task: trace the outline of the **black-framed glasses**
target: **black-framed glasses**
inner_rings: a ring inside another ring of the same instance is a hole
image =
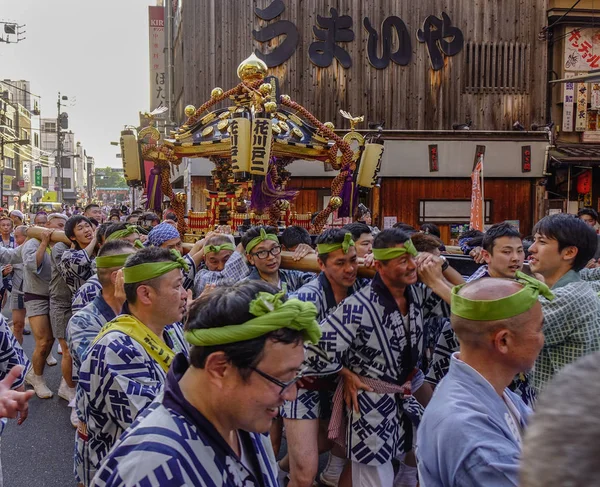
[[[273,256],[278,256],[281,252],[281,246],[277,245],[272,248],[273,249],[259,251],[255,253],[252,253],[252,255],[257,257],[262,260],[267,258],[269,254]]]
[[[301,379],[303,378],[306,369],[300,370],[296,376],[290,381],[284,382],[270,375],[263,372],[259,369],[255,367],[250,367],[251,371],[252,370],[267,380],[281,387],[279,395],[282,395]]]

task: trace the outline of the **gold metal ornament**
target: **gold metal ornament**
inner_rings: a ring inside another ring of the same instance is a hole
[[[187,105],[184,110],[185,115],[188,117],[190,117],[195,114],[196,110],[196,108],[192,105]]]
[[[286,122],[282,121],[280,121],[279,124],[279,126],[283,132],[289,132],[290,129],[288,124]]]
[[[237,73],[238,77],[243,81],[249,82],[264,79],[268,71],[268,68],[265,62],[260,59],[253,53],[238,66]]]
[[[329,206],[334,209],[337,209],[341,207],[343,203],[343,201],[341,197],[337,196],[332,196],[329,202]]]
[[[270,95],[272,91],[272,85],[269,83],[264,83],[260,85],[259,89],[260,93],[264,96]]]
[[[335,127],[333,123],[331,122],[326,122],[325,121],[324,126],[331,130],[334,130]]]
[[[202,137],[205,137],[209,135],[214,131],[214,127],[212,125],[203,129],[201,135],[202,133]]]
[[[212,99],[216,99],[222,96],[224,92],[222,88],[218,87],[215,87],[211,92],[211,97]]]
[[[277,103],[273,102],[274,101],[269,101],[264,104],[264,108],[267,113],[272,113],[276,111],[277,109]]]
[[[276,122],[271,124],[273,133],[277,134],[277,135],[281,134],[281,129]]]
[[[225,120],[221,120],[217,125],[218,128],[221,132],[228,127],[230,121],[226,119]]]
[[[300,139],[302,139],[303,135],[302,131],[297,127],[294,127],[292,130],[294,136],[295,136]]]
[[[285,95],[281,95],[281,100],[282,102],[286,101],[284,102],[289,102],[291,99],[289,95],[283,94]]]

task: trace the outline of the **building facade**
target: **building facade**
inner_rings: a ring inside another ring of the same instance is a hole
[[[548,145],[547,74],[548,46],[538,38],[547,21],[547,1],[499,2],[495,0],[472,2],[425,0],[418,2],[391,0],[376,2],[303,0],[228,2],[209,0],[205,2],[176,2],[164,8],[171,10],[173,71],[171,84],[172,116],[179,125],[185,122],[184,109],[189,103],[198,106],[210,98],[211,89],[218,86],[226,90],[238,85],[237,65],[253,51],[267,63],[271,74],[279,78],[280,90],[313,113],[321,121],[331,121],[342,134],[350,128],[340,109],[365,118],[361,130],[381,126],[386,143],[380,185],[365,200],[380,227],[400,220],[416,226],[427,221],[439,224],[447,242],[459,224],[468,223],[471,170],[478,155],[484,152],[486,221],[519,220],[520,230],[526,235],[546,210],[544,176]],[[297,160],[289,168],[293,176],[289,187],[302,189],[293,207],[300,213],[319,211],[326,204],[333,173],[321,166]],[[179,170],[186,173],[190,206],[202,210],[202,189],[211,187],[211,161],[192,160]]]

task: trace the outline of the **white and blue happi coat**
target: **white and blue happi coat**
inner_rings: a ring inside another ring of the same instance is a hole
[[[420,487],[470,487],[493,486],[518,486],[518,474],[521,451],[521,436],[531,411],[518,396],[506,388],[502,398],[489,382],[474,369],[461,361],[455,353],[451,359],[449,374],[440,383],[426,409],[417,432],[417,453]]]
[[[85,431],[80,427],[76,436],[75,453],[75,471],[76,481],[88,486],[101,462],[124,430],[128,428],[139,413],[151,403],[162,389],[166,374],[162,368],[137,341],[119,331],[115,330],[108,333],[89,348],[79,370],[79,381],[77,386],[76,403],[78,418],[85,426]],[[163,337],[167,345],[176,353],[182,352],[188,355],[188,347],[184,339],[182,323],[165,326]]]
[[[68,322],[66,333],[66,337],[73,363],[72,372],[73,381],[79,381],[79,370],[87,350],[102,328],[106,323],[116,318],[116,314],[104,299],[100,293],[94,300],[82,309],[75,313]]]
[[[18,342],[9,328],[4,316],[0,313],[0,381],[4,379],[13,367],[19,365],[23,366],[22,372],[18,379],[12,384],[12,389],[18,389],[24,385],[24,378],[31,369],[31,364]],[[0,435],[1,435],[7,422],[7,418],[0,418]]]
[[[92,483],[93,487],[131,487],[135,486],[154,487],[278,487],[277,467],[270,440],[266,435],[238,431],[238,436],[249,464],[245,465],[208,420],[184,398],[178,383],[189,366],[185,356],[177,355],[165,382],[164,394],[157,398],[137,419],[130,429],[123,435],[102,464]]]
[[[80,250],[68,249],[63,252],[58,267],[59,271],[73,295],[94,273],[95,271],[95,258],[90,257],[86,250]]]
[[[74,314],[82,309],[94,300],[102,291],[102,286],[98,279],[97,274],[94,274],[74,293],[72,303],[72,311]]]
[[[300,419],[298,420],[326,418],[329,408],[322,404],[321,398],[327,396],[327,391],[311,390],[302,388],[298,388],[297,397],[295,401],[286,401],[280,409],[282,417],[290,419]],[[303,286],[297,291],[289,296],[291,298],[297,298],[303,301],[315,304],[318,314],[316,319],[320,323],[338,307],[331,285],[324,273],[320,273],[318,276]],[[348,289],[348,296],[349,296],[371,282],[367,279],[357,279],[353,287]],[[335,385],[332,380],[332,384],[335,389]]]
[[[405,294],[409,308],[405,323],[395,300],[379,276],[375,275],[371,283],[343,301],[338,308],[321,323],[322,337],[317,347],[308,346],[305,362],[313,372],[324,374],[337,373],[343,366],[358,375],[402,386],[415,369],[424,367],[424,350],[431,318],[449,315],[449,306],[430,289],[421,283],[407,286]],[[348,427],[346,434],[346,446],[348,458],[359,463],[374,466],[384,465],[412,448],[413,423],[418,422],[422,409],[413,397],[401,400],[394,394],[381,394],[359,390],[358,395],[360,414],[347,409]]]
[[[280,282],[280,289],[283,290],[285,285],[285,293],[291,294],[295,292],[310,281],[315,278],[315,274],[310,272],[306,272],[295,270],[281,269],[278,271]],[[259,271],[254,267],[246,279],[249,280],[262,280]]]

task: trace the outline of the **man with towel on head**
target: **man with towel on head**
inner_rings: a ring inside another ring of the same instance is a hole
[[[321,332],[316,320],[317,310],[313,304],[294,299],[286,299],[283,292],[275,293],[272,287],[261,281],[245,281],[229,288],[224,286],[202,296],[192,304],[186,326],[186,338],[192,346],[189,359],[182,354],[177,355],[167,377],[163,394],[140,415],[132,427],[123,435],[102,464],[93,482],[93,486],[119,487],[144,485],[249,487],[253,486],[278,487],[277,468],[269,437],[265,436],[284,401],[295,399],[296,383],[302,376],[301,368],[304,357],[303,342],[318,342]]]
[[[180,322],[185,311],[187,294],[183,287],[183,271],[187,271],[187,263],[178,252],[156,248],[148,248],[131,255],[127,260],[123,269],[124,290],[127,301],[123,313],[104,326],[88,350],[80,369],[77,391],[77,411],[80,422],[76,438],[75,469],[77,481],[88,487],[100,463],[121,434],[130,426],[140,411],[150,404],[161,390],[169,367],[176,353],[187,351]]]
[[[538,300],[540,295],[551,301],[554,297],[548,286],[518,271],[516,280],[484,278],[452,290],[451,307],[453,328],[461,343],[460,351],[452,355],[449,373],[439,384],[425,412],[417,433],[417,452],[419,477],[422,487],[518,486],[518,462],[521,454],[521,439],[530,411],[520,398],[508,389],[515,375],[532,368],[544,343],[542,306]]]

